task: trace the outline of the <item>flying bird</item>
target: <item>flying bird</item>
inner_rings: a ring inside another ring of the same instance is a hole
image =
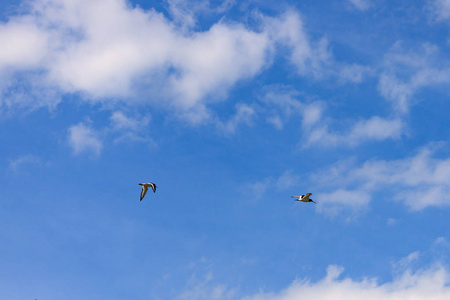
[[[154,193],[156,192],[156,188],[157,188],[156,184],[152,183],[140,183],[138,184],[142,186],[142,189],[140,197],[140,202],[143,199],[147,192],[149,187],[151,187]]]
[[[316,203],[316,202],[309,198],[312,194],[313,193],[308,193],[305,195],[300,195],[290,196],[293,198],[299,198],[294,201],[310,202]]]

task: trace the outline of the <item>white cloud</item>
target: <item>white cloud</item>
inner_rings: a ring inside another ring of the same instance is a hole
[[[304,108],[302,112],[303,119],[302,120],[302,126],[305,128],[311,128],[312,126],[317,124],[320,120],[322,116],[324,108],[323,104],[319,102],[315,102],[308,104],[304,105]]]
[[[396,43],[388,54],[385,56],[384,67],[379,79],[378,88],[382,96],[391,101],[395,109],[399,112],[404,113],[408,112],[412,104],[414,94],[424,88],[442,85],[450,83],[450,67],[440,56],[439,50],[435,45],[425,44],[417,51],[405,51],[401,43]]]
[[[145,130],[144,126],[148,125],[149,119],[148,117],[141,119],[143,120],[139,120],[129,117],[128,117],[121,111],[116,111],[111,115],[110,119],[112,125],[115,130],[130,130],[134,131],[141,130]]]
[[[438,244],[442,244],[448,246],[449,246],[449,243],[445,237],[438,237],[435,241],[434,243],[440,245]]]
[[[359,64],[342,64],[337,68],[339,69],[338,73],[338,77],[341,82],[344,83],[350,82],[351,83],[358,83],[362,82],[365,78],[366,76],[370,75],[374,72],[373,71],[370,67],[358,65]]]
[[[279,115],[272,115],[274,116],[270,116],[267,118],[267,122],[273,125],[276,129],[281,130],[283,129],[284,125],[282,120]]]
[[[434,151],[429,147],[422,150],[416,155],[408,158],[388,161],[382,160],[371,160],[358,167],[350,162],[339,163],[323,171],[313,175],[313,180],[323,190],[330,190],[329,194],[340,193],[344,190],[355,195],[359,195],[362,204],[366,204],[375,193],[380,201],[390,201],[394,200],[402,202],[414,212],[429,207],[450,206],[450,183],[448,179],[450,175],[450,158],[438,159],[432,157]]]
[[[2,46],[0,52],[0,73],[8,71],[19,70],[32,67],[37,67],[42,63],[47,51],[48,37],[47,33],[41,31],[30,19],[24,18],[14,18],[6,24],[0,24],[0,39],[2,42]]]
[[[403,273],[404,272],[411,268],[415,262],[418,262],[423,255],[420,251],[416,251],[411,253],[405,257],[401,258],[398,262],[393,263],[392,268],[393,266],[393,271],[397,274]]]
[[[394,218],[388,218],[387,223],[387,225],[391,226],[395,226],[393,225],[397,224],[398,220]]]
[[[115,142],[130,142],[137,141],[144,142],[148,142],[151,144],[155,144],[150,137],[151,128],[149,126],[150,118],[149,116],[139,117],[133,117],[127,116],[124,112],[120,111],[116,111],[111,114],[110,120],[111,124],[110,129],[116,134],[120,136],[114,139]]]
[[[230,87],[240,80],[255,76],[270,62],[269,53],[273,43],[266,32],[253,31],[238,23],[228,22],[224,19],[214,24],[207,30],[199,32],[186,32],[154,10],[145,11],[137,7],[132,7],[122,0],[75,1],[55,0],[37,0],[30,2],[30,13],[15,17],[0,27],[0,35],[7,46],[0,49],[0,74],[10,70],[17,72],[38,72],[44,80],[42,84],[56,89],[62,93],[80,92],[88,99],[95,101],[121,98],[127,101],[147,101],[194,113],[207,102],[216,101],[223,98]],[[179,6],[177,1],[171,1],[172,13]]]
[[[306,132],[307,139],[303,145],[307,147],[312,145],[329,146],[358,146],[361,142],[370,140],[379,141],[390,139],[398,139],[401,135],[404,129],[404,126],[402,121],[398,119],[385,119],[375,116],[365,120],[361,120],[353,124],[349,131],[342,133],[335,133],[330,131],[328,127],[328,122],[324,121],[323,124],[319,124]]]
[[[312,76],[318,78],[325,76],[327,66],[331,64],[332,58],[332,54],[328,46],[328,42],[326,39],[322,39],[317,42],[312,42],[305,32],[303,23],[298,14],[293,12],[289,12],[278,18],[270,18],[266,17],[266,29],[274,41],[290,49],[290,60],[297,68],[298,72],[302,75]]]
[[[269,188],[271,183],[273,180],[273,178],[266,178],[264,180],[252,183],[247,184],[241,188],[244,194],[248,196],[252,201],[261,199]]]
[[[300,126],[303,132],[302,140],[298,143],[304,148],[313,146],[332,147],[353,147],[367,141],[380,141],[388,139],[399,139],[404,132],[405,126],[402,120],[397,118],[387,119],[376,116],[351,122],[348,129],[339,131],[332,131],[328,128],[340,126],[343,123],[348,124],[350,120],[341,120],[337,118],[327,118],[324,114],[327,105],[321,101],[308,102],[298,100],[302,94],[286,87],[268,87],[263,96],[259,99],[263,106],[263,112],[268,116],[267,121],[272,124],[278,129],[282,129],[284,125],[291,117],[298,118]]]
[[[348,0],[353,6],[362,11],[364,11],[370,8],[371,5],[370,0]]]
[[[371,68],[353,63],[351,64],[336,61],[328,41],[325,37],[317,40],[310,38],[304,28],[302,20],[298,14],[294,12],[288,12],[278,18],[273,18],[265,17],[265,24],[266,30],[273,41],[278,45],[289,50],[288,58],[292,64],[296,67],[299,74],[305,77],[314,79],[337,78],[340,83],[360,83],[366,76],[372,72]]]
[[[268,115],[267,121],[272,124],[278,129],[283,129],[285,121],[286,123],[291,117],[298,119],[299,124],[305,129],[309,129],[321,119],[325,105],[321,101],[309,102],[309,103],[298,100],[302,95],[297,91],[288,87],[282,86],[272,86],[267,88],[263,95],[259,99],[263,106],[264,113]]]
[[[302,20],[297,13],[291,12],[287,12],[279,18],[272,18],[266,17],[266,30],[274,41],[286,48],[290,49],[290,53],[289,58],[292,64],[296,66],[299,74],[319,79],[329,74],[330,66],[333,62],[333,55],[330,50],[327,39],[323,38],[318,41],[312,41],[305,31]]]
[[[296,99],[299,95],[298,92],[288,87],[280,86],[270,86],[266,87],[263,95],[259,97],[260,102],[262,103],[263,107],[262,109],[267,116],[267,122],[272,124],[275,128],[280,130],[284,128],[284,123],[292,116],[300,116],[301,112],[305,105],[300,101]]]
[[[278,90],[276,89],[268,91],[261,100],[270,111],[270,114],[279,114],[283,119],[288,120],[292,117],[297,118],[301,118],[301,122],[299,122],[304,128],[309,128],[317,123],[322,117],[325,105],[321,101],[307,102],[298,100],[302,95],[297,91],[283,87]]]
[[[15,107],[54,105],[60,101],[62,94],[76,93],[91,101],[132,103],[137,102],[163,106],[192,123],[199,124],[218,120],[210,110],[211,103],[225,99],[229,90],[239,81],[255,77],[272,63],[274,55],[287,49],[288,59],[302,76],[318,79],[333,76],[338,78],[338,82],[361,82],[371,70],[364,66],[336,62],[326,39],[312,39],[307,35],[300,14],[292,10],[275,17],[252,14],[255,30],[245,24],[222,18],[206,30],[195,31],[198,15],[224,13],[235,3],[231,0],[223,1],[218,5],[206,0],[187,5],[185,1],[175,0],[168,1],[168,9],[171,19],[152,9],[144,10],[123,0],[72,1],[64,0],[35,0],[28,3],[29,10],[0,25],[0,36],[7,46],[0,49],[0,106],[7,110]],[[274,125],[281,129],[284,124],[278,114],[268,118]],[[41,96],[35,98],[37,91],[45,91]],[[15,87],[19,84],[24,88],[17,92]],[[232,121],[229,127],[233,130]]]
[[[375,140],[382,140],[390,138],[398,138],[402,132],[403,126],[402,122],[397,119],[388,120],[375,116],[369,119],[361,121],[356,122],[356,123],[350,132],[348,136],[350,143],[355,143],[360,140],[364,139]]]
[[[184,300],[231,300],[235,299],[237,290],[228,288],[226,285],[220,284],[215,284],[212,282],[213,278],[213,273],[209,272],[202,278],[198,278],[195,276],[191,277],[188,283],[188,288],[179,295],[178,295],[177,299]]]
[[[290,170],[288,170],[282,174],[276,181],[276,185],[277,189],[281,190],[285,190],[292,187],[296,185],[300,182],[300,176],[294,173]]]
[[[279,190],[286,190],[292,187],[297,185],[300,181],[300,176],[296,174],[291,170],[287,170],[281,175],[277,178],[272,177],[268,177],[262,180],[253,183],[247,184],[242,188],[245,194],[249,195],[253,199],[258,199],[262,198],[267,191],[268,190],[274,187]]]
[[[94,130],[82,123],[71,126],[68,131],[69,131],[69,142],[73,150],[74,154],[80,154],[84,152],[90,152],[96,155],[99,155],[101,151],[103,146],[101,141],[98,136],[98,133]]]
[[[336,266],[328,266],[326,277],[317,282],[313,283],[306,280],[296,281],[285,289],[277,293],[265,293],[261,292],[255,295],[242,298],[242,300],[292,300],[297,299],[308,300],[317,299],[338,300],[342,299],[351,300],[360,300],[358,299],[375,300],[383,299],[390,300],[406,299],[423,300],[444,300],[450,298],[450,274],[444,267],[433,267],[428,269],[420,270],[414,273],[408,270],[401,274],[401,276],[395,278],[390,282],[382,283],[378,283],[376,278],[366,278],[360,281],[357,281],[350,278],[340,278],[344,268]]]
[[[197,269],[188,280],[184,289],[179,295],[177,299],[211,299],[224,300],[229,299],[252,300],[314,300],[318,299],[333,300],[358,300],[362,299],[369,300],[385,299],[390,300],[445,300],[450,299],[450,273],[446,265],[440,262],[447,261],[441,258],[442,253],[448,254],[449,244],[444,237],[437,237],[429,248],[422,251],[415,251],[401,258],[392,264],[392,279],[380,282],[378,278],[365,276],[361,279],[354,279],[344,275],[344,268],[337,265],[329,265],[323,278],[313,282],[307,277],[296,279],[285,288],[277,291],[268,291],[261,287],[258,292],[244,295],[238,288],[233,288],[217,282],[214,278],[211,265],[207,266],[206,271],[200,268],[204,263],[204,257],[199,265],[192,261],[192,268]]]
[[[43,164],[42,160],[38,157],[33,155],[25,155],[14,159],[10,160],[9,166],[12,171],[16,172],[19,170],[24,166],[35,165],[41,165]]]
[[[170,77],[171,87],[171,96],[183,101],[183,105],[188,107],[193,106],[203,97],[212,93],[219,95],[223,94],[226,90],[238,80],[251,77],[258,73],[264,65],[267,57],[267,49],[269,41],[264,33],[257,33],[246,30],[242,25],[215,24],[208,32],[195,34],[193,39],[188,40],[178,49],[182,52],[174,57],[174,63],[180,70],[179,74]]]
[[[205,14],[209,15],[213,14],[222,13],[228,10],[235,4],[235,0],[227,0],[217,3],[213,3],[209,0],[201,0],[193,2],[191,0],[190,2],[183,0],[167,0],[169,7],[169,12],[174,22],[180,26],[184,31],[191,29],[197,25],[197,16],[200,14]],[[212,4],[216,4],[215,6]]]
[[[175,23],[179,24],[185,31],[191,28],[196,26],[197,22],[196,13],[199,11],[204,11],[208,9],[208,1],[197,1],[193,3],[189,3],[189,5],[186,1],[180,0],[167,0],[169,7],[169,12]]]
[[[352,211],[356,215],[368,208],[368,206],[371,200],[371,196],[367,192],[361,191],[353,191],[338,189],[334,191],[329,193],[318,193],[316,197],[317,203],[317,211],[325,214],[329,216],[335,216],[345,211]]]
[[[431,4],[433,14],[437,21],[445,21],[450,19],[450,0],[436,0]]]
[[[218,128],[222,133],[229,134],[235,133],[239,125],[244,124],[251,125],[252,120],[255,116],[255,112],[253,108],[243,103],[236,104],[236,113],[228,121],[224,122],[217,120],[216,123]]]

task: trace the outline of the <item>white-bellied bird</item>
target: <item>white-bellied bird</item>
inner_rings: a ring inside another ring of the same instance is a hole
[[[313,193],[308,193],[305,195],[300,195],[290,196],[293,198],[299,198],[294,201],[310,202],[316,203],[316,202],[309,198],[312,194]]]
[[[138,184],[142,186],[142,189],[140,197],[140,202],[143,199],[147,192],[149,187],[151,187],[154,193],[156,192],[156,188],[157,188],[156,184],[152,183],[140,183]]]

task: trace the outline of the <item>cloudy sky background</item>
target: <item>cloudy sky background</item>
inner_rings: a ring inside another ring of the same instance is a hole
[[[327,299],[448,299],[450,295],[450,230],[450,138],[449,98],[450,72],[450,0],[409,1],[362,0],[316,1],[200,1],[46,0],[23,1],[9,0],[0,2],[0,299],[235,299],[256,300]],[[139,203],[140,182],[154,181],[160,188]],[[317,205],[294,202],[290,196],[310,192]]]

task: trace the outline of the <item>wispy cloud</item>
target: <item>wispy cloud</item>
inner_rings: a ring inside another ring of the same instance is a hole
[[[438,266],[420,270],[414,273],[408,270],[390,282],[382,283],[378,283],[376,278],[366,278],[360,281],[357,281],[350,278],[341,278],[344,268],[337,266],[331,265],[328,267],[326,277],[319,281],[313,283],[307,280],[296,281],[282,291],[275,293],[260,293],[256,295],[242,298],[242,300],[289,300],[300,299],[304,300],[317,299],[365,299],[369,300],[382,299],[392,300],[403,299],[412,299],[423,300],[428,299],[442,300],[450,298],[450,274],[445,268]]]
[[[240,103],[236,105],[236,113],[228,120],[224,122],[216,119],[216,125],[220,131],[226,134],[230,134],[235,133],[238,127],[243,124],[251,125],[252,121],[256,114],[253,108],[244,103]]]
[[[209,0],[203,0],[192,2],[187,2],[183,0],[168,0],[169,7],[168,9],[171,16],[175,24],[177,24],[185,31],[190,29],[195,28],[198,22],[198,15],[203,14],[210,15],[212,14],[223,13],[231,8],[235,4],[236,0],[231,0],[219,1],[216,5]]]
[[[10,160],[9,166],[11,170],[15,172],[19,171],[22,167],[29,165],[41,165],[43,164],[42,159],[38,157],[33,155],[25,155],[19,157],[15,159]]]
[[[267,86],[262,94],[259,98],[264,114],[267,115],[266,121],[272,124],[276,128],[280,130],[283,129],[285,123],[292,117],[300,117],[303,109],[306,105],[297,99],[300,96],[299,92],[289,87],[279,86]]]
[[[318,80],[330,77],[338,78],[341,83],[354,82],[361,82],[366,75],[370,72],[370,68],[353,63],[351,64],[336,61],[328,41],[325,37],[314,41],[305,31],[303,21],[297,13],[293,12],[288,12],[278,18],[273,18],[265,17],[265,22],[266,30],[276,45],[280,45],[289,50],[288,58],[292,64],[296,66],[297,70],[300,75]]]
[[[184,300],[189,300],[193,299],[198,300],[231,300],[236,299],[236,295],[237,289],[230,288],[223,284],[215,284],[213,280],[213,275],[210,271],[202,278],[198,278],[195,276],[191,276],[186,288],[182,293],[178,295],[177,299]]]
[[[446,21],[450,19],[450,0],[434,0],[431,4],[431,8],[433,15],[437,21]]]
[[[321,201],[334,202],[332,196],[339,195],[350,202],[352,207],[366,207],[373,195],[388,195],[389,201],[393,199],[403,203],[414,212],[430,207],[450,206],[450,184],[448,180],[450,173],[450,158],[439,159],[433,157],[434,151],[432,147],[425,147],[414,156],[402,159],[389,161],[383,160],[370,160],[360,166],[356,166],[351,162],[342,162],[314,175],[314,181],[323,189],[331,191],[317,196]],[[335,204],[345,206],[346,202]],[[383,196],[378,199],[383,200]]]
[[[95,155],[100,155],[103,145],[101,141],[97,132],[93,129],[83,123],[79,123],[79,124],[71,126],[68,131],[69,133],[69,143],[73,150],[74,154],[80,154],[84,152],[92,153]]]
[[[450,70],[449,63],[442,59],[440,52],[438,47],[430,44],[423,44],[419,50],[405,50],[401,43],[396,43],[385,57],[384,66],[379,81],[378,88],[382,96],[392,102],[395,109],[401,113],[407,113],[414,100],[413,96],[419,91],[424,88],[448,84],[450,81]]]
[[[286,190],[297,185],[300,181],[300,176],[296,174],[291,170],[287,170],[282,174],[278,177],[268,177],[256,182],[250,183],[245,185],[244,193],[252,196],[252,199],[258,199],[262,198],[268,189],[275,188],[279,190]]]
[[[333,122],[326,121],[312,128],[306,132],[307,137],[306,141],[302,146],[320,145],[321,146],[338,146],[351,147],[356,146],[365,141],[380,141],[388,139],[398,139],[404,131],[404,123],[399,119],[385,119],[375,116],[368,119],[355,122],[348,131],[340,133],[331,131],[328,124]]]
[[[200,277],[192,275],[187,284],[187,288],[179,295],[179,299],[210,299],[225,300],[229,299],[252,300],[303,300],[328,299],[332,300],[343,299],[363,299],[374,300],[383,299],[394,300],[403,299],[426,300],[430,299],[437,300],[446,300],[450,295],[450,273],[448,269],[442,262],[440,252],[448,253],[449,245],[448,241],[442,237],[437,237],[430,247],[420,251],[414,251],[392,263],[392,279],[382,282],[375,277],[365,276],[361,279],[357,280],[344,275],[346,270],[341,266],[335,265],[329,265],[323,278],[317,281],[310,281],[307,277],[294,280],[290,285],[278,291],[260,291],[254,294],[243,295],[239,288],[232,288],[215,280],[211,268]],[[434,248],[439,248],[438,253]]]
[[[358,215],[367,209],[369,204],[371,200],[371,196],[365,191],[337,189],[332,192],[328,193],[317,193],[316,199],[318,204],[317,207],[317,211],[325,214],[331,217],[337,216],[342,213],[348,214],[349,211],[354,217]]]
[[[286,190],[297,185],[300,181],[300,176],[296,174],[291,170],[286,170],[276,181],[276,187],[280,190]]]
[[[313,43],[305,32],[303,23],[298,14],[289,11],[279,18],[265,18],[266,29],[276,42],[286,47],[290,48],[290,60],[297,68],[300,74],[304,75],[309,74],[313,74],[314,77],[322,77],[324,68],[324,66],[328,64],[332,55],[329,49],[327,40],[323,39]]]
[[[373,75],[374,74],[374,70],[370,67],[356,64],[339,64],[338,67],[337,76],[340,82],[345,83],[349,82],[352,83],[359,83],[363,82],[366,78]]]
[[[151,128],[149,126],[150,118],[149,116],[139,117],[134,117],[128,116],[122,111],[116,111],[112,113],[110,118],[111,128],[110,126],[112,132],[119,135],[118,137],[113,140],[116,142],[131,142],[135,141],[142,142],[148,142],[153,143],[150,137]]]
[[[447,300],[450,296],[450,273],[441,263],[426,264],[416,268],[412,266],[425,254],[416,251],[403,258],[393,265],[393,277],[392,281],[381,282],[375,277],[365,277],[359,281],[348,277],[344,277],[344,267],[329,264],[325,277],[312,283],[308,278],[298,279],[282,290],[274,292],[267,292],[261,291],[255,294],[243,296],[238,288],[231,288],[214,280],[212,272],[208,272],[202,277],[191,276],[184,291],[179,294],[178,299],[207,299],[226,300],[230,299],[251,300],[295,300],[300,299],[309,300],[315,299],[366,299],[371,300],[386,299],[390,300],[405,299],[426,300],[430,299],[437,300]]]
[[[325,101],[314,101],[312,102],[300,101],[301,96],[299,92],[285,87],[276,87],[268,89],[264,95],[260,97],[260,101],[264,107],[264,113],[268,116],[267,121],[272,124],[278,129],[282,129],[285,123],[292,117],[297,118],[303,133],[302,139],[299,143],[301,147],[305,148],[314,146],[329,147],[354,147],[359,145],[364,142],[373,141],[381,141],[389,139],[399,139],[405,131],[405,123],[399,118],[384,118],[377,116],[370,117],[369,119],[362,119],[354,121],[348,120],[342,120],[337,117],[329,116],[328,118],[325,113],[327,107]],[[333,131],[329,127],[342,127],[342,122],[349,124],[349,128],[344,128],[340,131]]]
[[[370,8],[371,4],[370,0],[348,0],[349,4],[350,3],[356,8],[362,11],[364,11]]]

